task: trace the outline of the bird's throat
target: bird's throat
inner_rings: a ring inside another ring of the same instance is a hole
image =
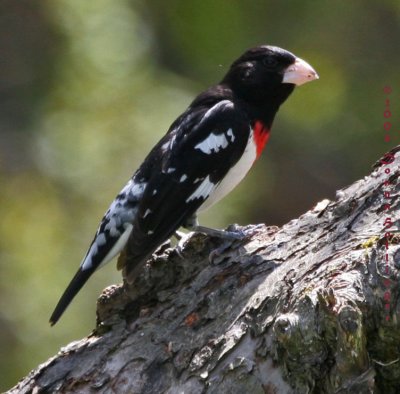
[[[263,150],[269,139],[270,135],[270,129],[264,125],[261,121],[257,120],[254,122],[253,129],[253,138],[256,146],[256,150],[257,158],[260,156]]]

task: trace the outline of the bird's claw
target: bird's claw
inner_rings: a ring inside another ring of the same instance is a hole
[[[244,230],[235,224],[230,226],[225,230],[214,229],[202,226],[199,225],[193,228],[193,231],[205,234],[211,237],[222,239],[228,241],[241,241],[253,235],[253,232],[249,232],[246,228]]]
[[[243,227],[240,226],[236,224],[231,224],[233,225],[228,226],[227,230],[224,231],[228,233],[235,235],[235,239],[243,240],[247,240],[261,231],[265,229],[265,225],[263,224],[251,225]]]
[[[241,227],[235,224],[229,226],[225,231],[224,229],[225,236],[221,237],[226,241],[222,245],[213,250],[209,255],[209,259],[210,263],[215,265],[219,263],[224,260],[223,255],[238,241],[244,241],[248,240],[255,235],[261,231],[266,229],[264,224],[260,224],[253,226]]]

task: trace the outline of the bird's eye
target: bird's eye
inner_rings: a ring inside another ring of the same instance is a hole
[[[262,61],[264,65],[268,67],[268,68],[272,68],[276,66],[277,64],[277,60],[275,58],[271,57],[265,57]]]

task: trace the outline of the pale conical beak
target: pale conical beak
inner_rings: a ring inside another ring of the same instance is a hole
[[[283,77],[282,83],[290,83],[299,86],[306,83],[314,80],[319,79],[319,77],[315,70],[312,67],[312,66],[300,58],[296,58],[295,63],[289,66],[284,72]]]

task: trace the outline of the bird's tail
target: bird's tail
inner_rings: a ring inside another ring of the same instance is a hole
[[[55,325],[73,299],[96,269],[88,269],[82,270],[82,267],[77,272],[64,292],[56,306],[51,316],[49,321],[51,326]]]

